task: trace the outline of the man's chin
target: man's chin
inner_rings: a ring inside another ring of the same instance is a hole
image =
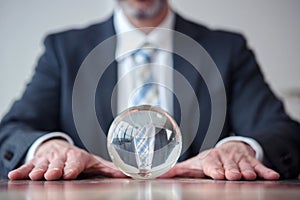
[[[119,1],[119,4],[122,9],[127,16],[138,19],[150,19],[154,18],[160,14],[164,8],[164,7],[167,2],[166,0],[141,0],[133,2],[135,3],[131,4],[127,1]]]

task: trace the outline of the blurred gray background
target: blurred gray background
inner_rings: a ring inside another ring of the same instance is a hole
[[[300,54],[300,0],[229,0],[224,1],[218,0],[170,0],[174,9],[185,17],[193,20],[214,29],[223,29],[243,33],[246,37],[250,46],[254,51],[265,75],[267,81],[277,96],[282,99],[289,114],[300,122],[300,68],[299,64]],[[109,16],[115,4],[115,0],[27,0],[23,1],[17,0],[0,0],[0,119],[7,111],[11,103],[21,95],[27,83],[31,78],[37,59],[43,50],[42,41],[46,34],[72,28],[84,27],[91,23],[98,22]]]

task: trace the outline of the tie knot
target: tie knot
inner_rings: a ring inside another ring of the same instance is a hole
[[[135,51],[132,55],[133,61],[134,59],[135,64],[140,65],[150,63],[152,62],[153,56],[155,54],[156,50],[153,46],[148,43],[145,43],[141,48]]]

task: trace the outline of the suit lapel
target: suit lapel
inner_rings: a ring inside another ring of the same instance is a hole
[[[112,93],[115,86],[117,82],[117,64],[115,60],[116,39],[111,37],[115,35],[115,29],[114,31],[113,21],[112,17],[98,28],[99,31],[94,34],[99,36],[93,40],[98,44],[110,38],[111,43],[105,47],[105,52],[102,52],[101,59],[107,59],[107,61],[112,61],[107,68],[105,65],[105,70],[100,79],[98,83],[95,98],[95,106],[97,118],[101,128],[104,134],[107,134],[110,126],[114,118],[113,110],[115,110],[116,102],[116,98],[112,97]],[[110,160],[107,150],[106,145],[106,137],[102,137],[101,141],[94,141],[95,145],[97,143],[98,149],[94,150],[100,154],[99,155],[105,159]],[[98,61],[101,62],[101,60]]]
[[[173,101],[174,109],[174,118],[178,123],[180,127],[182,133],[183,141],[183,146],[182,153],[185,153],[181,156],[180,160],[184,160],[190,156],[191,148],[191,143],[194,139],[197,133],[198,121],[194,121],[197,119],[197,113],[195,112],[195,108],[199,108],[199,95],[202,89],[201,76],[198,72],[187,60],[198,60],[196,53],[191,52],[188,58],[183,58],[181,55],[173,54],[174,72],[174,83],[173,81],[174,89],[174,93],[177,98],[174,97],[174,103]],[[183,34],[191,38],[196,39],[197,35],[195,35],[200,33],[192,29],[192,27],[183,19],[180,16],[176,15],[175,22],[175,31]],[[174,34],[173,40],[174,40],[173,44],[174,52],[182,52],[184,51],[189,52],[190,48],[186,42],[180,34]]]
[[[173,62],[174,66],[173,66],[176,72],[174,74],[174,93],[178,96],[182,96],[189,98],[189,96],[183,96],[185,92],[187,88],[184,88],[184,84],[183,84],[179,81],[180,77],[177,76],[179,75],[183,75],[185,79],[189,81],[190,85],[195,89],[197,85],[197,78],[194,73],[191,73],[191,70],[188,69],[192,67],[185,59],[186,58],[182,58],[181,55],[173,54]],[[191,31],[190,27],[189,27],[184,19],[183,19],[178,15],[176,15],[175,20],[175,31],[186,35],[190,37],[195,37],[195,32]],[[182,102],[178,103],[178,99],[174,98],[173,106],[174,112],[174,117],[176,121],[180,124],[181,122],[181,110],[180,105]],[[181,50],[186,44],[181,40],[179,35],[175,34],[174,35],[173,40],[174,48],[174,52],[180,52],[180,48]],[[186,103],[190,101],[186,98]]]
[[[107,68],[99,81],[96,96],[96,104],[97,116],[100,124],[104,132],[107,134],[110,125],[113,120],[114,116],[114,112],[116,108],[116,95],[112,96],[113,90],[117,82],[117,63],[114,59],[115,56],[116,42],[115,38],[114,38],[111,45],[106,50],[106,55],[100,55],[105,59],[109,59],[114,60]],[[113,24],[113,16],[101,27],[101,34],[99,28],[100,41],[103,41],[115,35],[115,32]],[[97,98],[101,98],[101,103],[97,103]]]

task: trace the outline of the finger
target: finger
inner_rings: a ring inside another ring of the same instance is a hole
[[[183,163],[178,163],[172,168],[167,172],[164,174],[160,176],[160,178],[164,178],[181,177],[187,177],[200,178],[205,177],[204,173],[202,169],[199,168],[200,164],[199,162],[199,166],[192,166],[192,163],[190,162],[181,162]]]
[[[275,171],[269,168],[268,168],[258,161],[259,160],[253,159],[251,163],[254,169],[258,176],[259,177],[263,179],[270,180],[276,180],[280,178],[280,174]]]
[[[76,179],[79,174],[85,169],[85,164],[84,164],[87,160],[85,156],[87,156],[79,150],[69,150],[67,154],[67,156],[65,164],[63,171],[63,178],[66,179]]]
[[[178,167],[176,166],[179,164],[175,164],[172,168],[162,175],[158,177],[161,178],[171,178],[176,176],[178,174],[176,172]]]
[[[56,180],[61,178],[63,174],[64,165],[65,161],[64,159],[53,159],[55,160],[51,160],[48,167],[47,171],[44,175],[44,178],[47,180]]]
[[[8,174],[8,178],[11,180],[29,179],[27,178],[29,178],[29,174],[32,170],[34,167],[35,166],[31,163],[27,163],[14,170],[9,172]]]
[[[243,178],[246,180],[255,180],[257,177],[256,173],[254,169],[248,161],[247,159],[242,159],[239,163],[239,168]]]
[[[33,180],[40,180],[44,178],[44,174],[45,174],[48,168],[48,164],[49,164],[48,160],[44,158],[40,158],[42,159],[37,159],[34,164],[34,168],[32,170],[29,174],[30,179]]]
[[[219,156],[217,152],[212,150],[205,158],[204,157],[202,163],[204,174],[214,179],[219,180],[225,179],[225,174],[224,170],[223,165]]]
[[[205,177],[205,175],[201,166],[200,160],[196,159],[192,159],[185,162],[179,163],[178,163],[176,167],[177,167],[176,172],[177,172],[177,176],[191,177],[198,178]]]
[[[234,161],[230,158],[223,156],[223,167],[225,171],[225,175],[226,179],[231,180],[240,180],[242,177],[242,175],[240,171],[239,167],[235,161]]]

